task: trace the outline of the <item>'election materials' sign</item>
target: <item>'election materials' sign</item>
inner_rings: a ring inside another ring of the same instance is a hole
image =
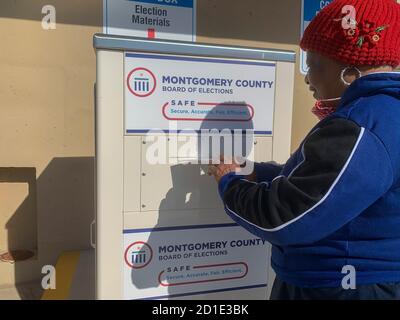
[[[172,40],[191,41],[196,41],[196,0],[103,0],[104,24],[104,33],[108,34]]]

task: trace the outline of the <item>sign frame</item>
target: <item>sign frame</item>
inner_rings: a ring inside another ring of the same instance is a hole
[[[108,17],[109,9],[109,2],[114,0],[103,0],[103,34],[108,34],[119,35],[116,33],[109,33],[110,26],[109,25],[109,15]],[[192,20],[191,27],[191,41],[196,43],[197,33],[197,0],[192,0],[193,2],[192,12],[191,19]],[[157,37],[153,34],[148,33],[147,38],[166,39],[165,37]],[[178,34],[175,34],[174,38],[167,38],[173,40],[186,40],[178,36]],[[136,0],[138,2],[142,2],[145,5],[151,5],[150,1],[146,1]],[[161,4],[156,5],[163,8],[168,7],[171,5]],[[140,36],[134,34],[134,30],[132,30],[132,34],[128,36]],[[125,0],[128,1],[134,2],[135,0]],[[188,37],[183,37],[186,38]]]

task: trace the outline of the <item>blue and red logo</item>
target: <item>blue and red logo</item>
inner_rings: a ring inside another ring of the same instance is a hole
[[[138,97],[147,97],[154,93],[157,85],[156,77],[149,69],[140,67],[141,68],[136,68],[130,72],[127,78],[127,85],[130,92],[134,95]]]
[[[153,257],[153,251],[151,247],[146,243],[141,241],[137,241],[128,246],[125,251],[124,258],[126,264],[130,267],[134,269],[140,269],[146,267],[151,261]]]

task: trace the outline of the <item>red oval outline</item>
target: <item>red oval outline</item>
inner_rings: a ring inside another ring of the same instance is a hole
[[[172,120],[176,121],[180,120],[183,121],[211,121],[232,122],[246,122],[252,120],[254,116],[255,111],[253,106],[249,104],[234,104],[214,103],[198,103],[199,106],[208,106],[212,105],[217,106],[236,106],[240,107],[247,106],[251,111],[251,117],[248,119],[243,120],[239,119],[233,119],[229,120],[221,119],[204,119],[184,118],[172,118],[168,117],[165,111],[169,104],[169,102],[167,102],[162,108],[162,112],[164,117],[168,120]]]
[[[244,265],[246,269],[246,271],[243,276],[237,277],[222,278],[218,279],[204,280],[185,282],[172,284],[168,284],[168,285],[162,283],[161,279],[161,275],[166,271],[164,270],[159,274],[158,279],[160,285],[164,287],[176,286],[181,285],[191,284],[198,283],[211,282],[229,280],[237,279],[241,279],[245,277],[248,273],[248,265],[244,262],[237,262],[235,263],[218,264],[212,265],[195,266],[192,268],[202,268],[219,266],[234,265]]]

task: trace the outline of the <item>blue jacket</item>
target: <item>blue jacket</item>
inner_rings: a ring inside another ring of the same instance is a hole
[[[302,287],[340,287],[344,275],[341,269],[349,264],[355,268],[357,285],[391,282],[400,282],[400,73],[389,72],[370,74],[357,79],[345,92],[336,111],[314,127],[301,144],[299,148],[282,167],[268,163],[256,164],[257,183],[247,181],[244,176],[239,176],[232,173],[224,176],[219,182],[219,191],[224,203],[227,214],[249,231],[272,244],[272,266],[280,280]]]

